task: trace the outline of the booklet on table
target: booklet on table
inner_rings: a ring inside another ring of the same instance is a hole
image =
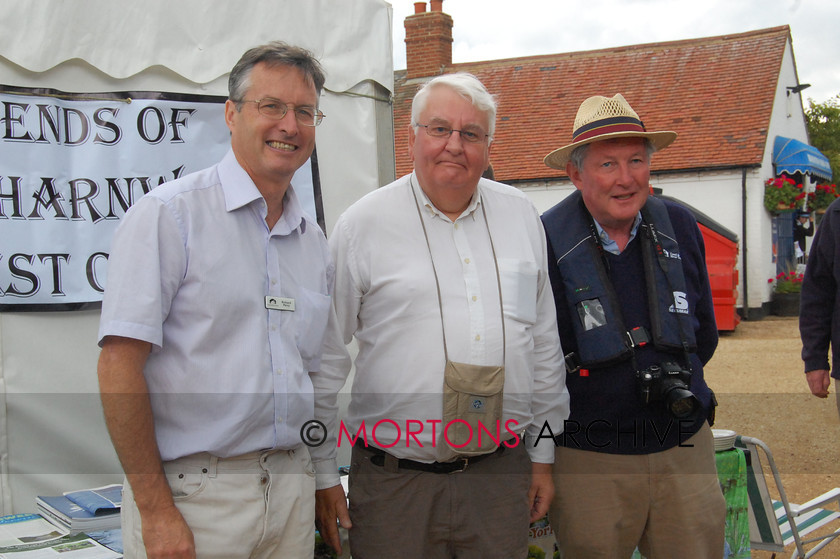
[[[37,496],[36,501],[36,510],[43,516],[57,525],[68,529],[71,533],[98,530],[106,530],[120,527],[121,485],[115,484],[103,487],[78,491],[73,491],[57,496]]]

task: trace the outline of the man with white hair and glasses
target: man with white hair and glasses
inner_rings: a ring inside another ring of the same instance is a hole
[[[554,490],[551,482],[552,440],[535,441],[545,423],[558,430],[569,412],[563,365],[546,266],[546,242],[536,209],[520,191],[481,177],[488,167],[496,111],[494,99],[474,76],[462,73],[436,77],[423,86],[413,100],[408,143],[415,171],[357,201],[339,219],[329,240],[336,267],[335,309],[345,343],[357,339],[358,351],[348,413],[340,428],[335,418],[335,399],[324,399],[322,413],[331,439],[312,453],[318,475],[318,515],[320,532],[337,548],[336,518],[348,529],[353,559],[393,557],[424,559],[506,558],[527,556],[529,522],[544,516]],[[343,347],[325,349],[321,379],[331,379],[322,392],[333,395],[346,379],[352,365]],[[334,458],[337,437],[342,444],[353,444],[342,433],[354,435],[349,484],[349,520]]]

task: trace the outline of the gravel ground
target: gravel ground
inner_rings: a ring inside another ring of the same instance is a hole
[[[834,390],[827,400],[814,398],[808,389],[800,356],[801,346],[796,318],[769,317],[756,321],[742,321],[732,333],[722,333],[717,351],[705,369],[706,380],[716,393],[719,404],[715,427],[734,431],[760,439],[769,445],[781,474],[784,487],[790,501],[801,504],[840,484],[840,426]],[[840,539],[818,553],[818,557],[840,557]],[[770,553],[753,551],[753,558],[770,558]],[[768,480],[772,494],[774,485]],[[791,548],[786,550],[789,557]]]

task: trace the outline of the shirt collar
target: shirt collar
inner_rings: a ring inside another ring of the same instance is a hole
[[[238,162],[232,150],[229,150],[218,166],[218,171],[225,198],[226,211],[230,212],[252,204],[259,204],[254,207],[264,220],[267,210],[265,201],[251,178]],[[290,184],[284,196],[283,203],[283,214],[275,226],[274,231],[280,234],[288,234],[300,226],[301,232],[305,232],[305,223],[303,210],[293,188]]]
[[[422,207],[431,215],[436,216],[442,219],[449,220],[449,218],[434,205],[423,190],[419,185],[419,181],[415,172],[412,171],[410,183]],[[480,189],[480,181],[467,207],[458,219],[470,216],[474,218],[475,212],[481,202]]]
[[[617,242],[613,240],[597,221],[593,217],[593,220],[603,248],[606,251],[616,255],[620,254]],[[641,212],[638,212],[634,220],[629,237],[628,243],[634,239],[636,235],[642,219]]]

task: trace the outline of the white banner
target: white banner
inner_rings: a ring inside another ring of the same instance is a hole
[[[164,182],[216,164],[230,148],[229,131],[224,121],[224,98],[160,93],[71,94],[0,86],[0,297],[0,310],[28,310],[18,305],[66,305],[101,301],[111,237],[125,211],[143,194]],[[306,165],[303,173],[309,189],[296,189],[306,208],[316,217],[311,171]]]

